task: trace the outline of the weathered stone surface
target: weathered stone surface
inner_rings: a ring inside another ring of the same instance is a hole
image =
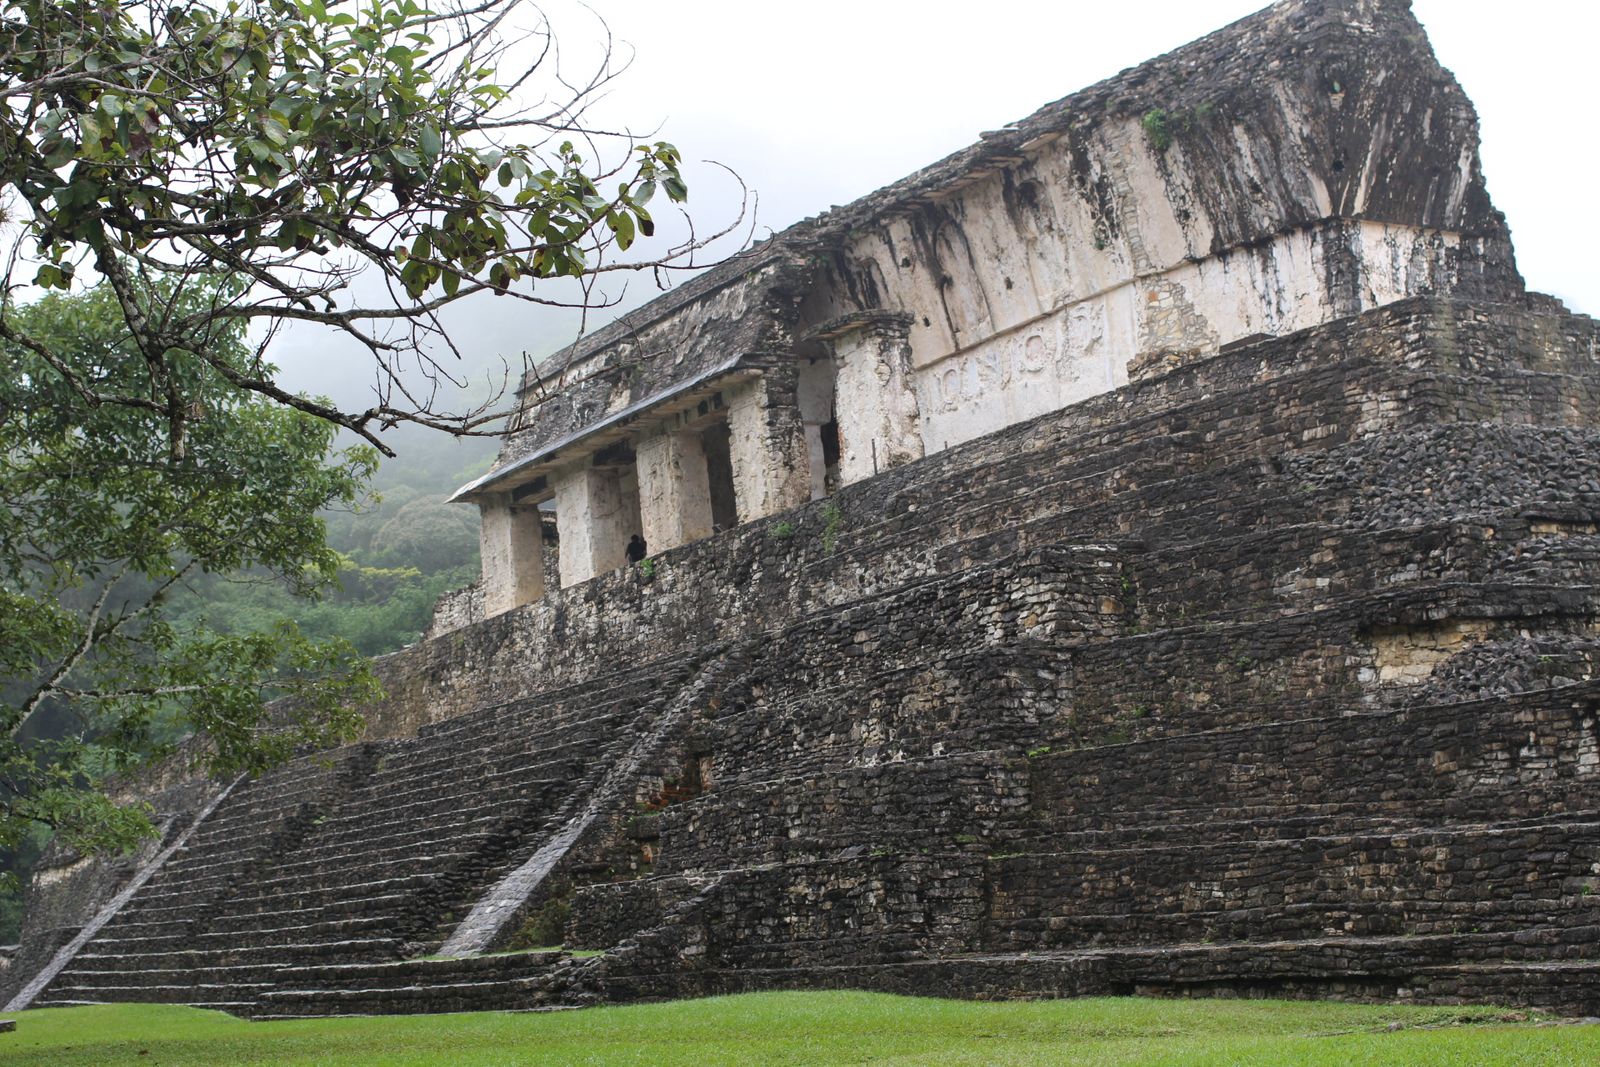
[[[1263,335],[1282,335],[1423,293],[1504,299],[1521,292],[1506,229],[1483,188],[1472,105],[1434,57],[1404,0],[1287,0],[1157,60],[1056,102],[903,181],[788,230],[557,355],[524,381],[522,417],[494,472],[462,492],[462,500],[515,488],[544,493],[552,464],[585,465],[619,435],[641,435],[686,403],[685,389],[736,364],[773,378],[772,396],[734,410],[741,521],[762,517],[796,504],[794,476],[819,464],[823,440],[782,418],[790,385],[773,361],[832,354],[839,479],[845,484]]]
[[[243,785],[46,991],[45,1001],[176,1000],[253,1014],[544,1008],[763,988],[855,987],[976,997],[1143,993],[1493,1001],[1600,1012],[1600,324],[1519,290],[1503,226],[1481,190],[1471,109],[1395,0],[1285,3],[986,137],[981,145],[775,240],[560,356],[568,387],[530,404],[501,467],[530,479],[474,491],[490,508],[558,499],[562,581],[525,596],[450,597],[429,638],[381,663],[388,692],[367,741]],[[498,572],[531,589],[533,558],[510,536],[515,512],[485,530]],[[603,953],[418,958],[526,935]],[[650,568],[612,568],[635,512],[653,547]]]
[[[480,533],[484,599],[482,610],[491,616],[543,597],[545,573],[541,517],[537,507],[515,507],[507,496],[501,496],[483,509]]]

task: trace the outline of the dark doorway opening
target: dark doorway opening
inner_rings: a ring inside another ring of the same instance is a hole
[[[738,523],[738,516],[731,457],[731,432],[725,418],[702,431],[702,443],[706,459],[714,533],[731,529]]]

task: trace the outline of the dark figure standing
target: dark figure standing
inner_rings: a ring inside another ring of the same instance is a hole
[[[641,535],[636,533],[632,537],[626,549],[626,558],[629,564],[636,564],[643,560],[647,554],[646,544]]]

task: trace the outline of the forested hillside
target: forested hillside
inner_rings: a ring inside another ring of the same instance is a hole
[[[373,499],[360,510],[325,514],[329,545],[343,556],[338,585],[313,602],[294,597],[282,585],[262,576],[206,576],[196,580],[174,608],[179,624],[206,621],[215,629],[242,632],[267,626],[284,617],[292,618],[312,638],[343,637],[368,656],[393,651],[415,640],[427,625],[433,604],[444,591],[469,584],[479,576],[477,509],[444,502],[456,488],[487,470],[499,442],[485,438],[456,439],[419,427],[406,427],[385,436],[400,455],[382,463],[372,481]]]

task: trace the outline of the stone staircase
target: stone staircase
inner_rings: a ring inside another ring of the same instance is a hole
[[[236,788],[224,805],[190,839],[55,980],[36,1004],[51,1006],[130,999],[242,1010],[272,966],[246,963],[233,967],[205,967],[193,949],[204,928],[204,914],[227,901],[238,885],[245,884],[303,836],[320,814],[364,769],[368,750],[355,746],[332,756],[302,756],[270,775]]]
[[[458,958],[418,959],[377,963],[291,967],[278,973],[279,990],[265,993],[257,1018],[475,1011],[527,1011],[579,1007],[583,998],[566,997],[552,976],[573,959],[567,952],[553,950]]]
[[[1594,366],[1493,377],[1485,368],[1523,354],[1476,352],[1473,375],[1430,372],[1384,390],[1413,396],[1357,435],[1337,412],[1252,402],[1216,389],[1127,422],[1115,442],[1057,432],[1100,417],[1078,409],[1019,431],[1009,450],[975,472],[876,489],[876,521],[838,538],[864,590],[905,575],[940,574],[951,584],[998,553],[1095,543],[1122,584],[1106,626],[1066,626],[985,646],[982,625],[923,625],[901,618],[862,637],[847,603],[828,627],[802,622],[767,634],[759,697],[704,730],[720,771],[715,789],[654,815],[655,884],[590,884],[574,898],[573,944],[609,949],[605,988],[617,999],[830,984],[961,996],[1063,994],[1118,991],[1498,999],[1591,1013],[1599,1008],[1600,838],[1594,683],[1571,683],[1592,659],[1597,604],[1600,435],[1556,395],[1593,396]],[[1456,656],[1509,654],[1533,642],[1555,666],[1519,697],[1470,702],[1448,669]],[[1332,381],[1351,415],[1380,384],[1352,364],[1273,372],[1269,394],[1303,398]],[[1428,425],[1417,414],[1447,421],[1468,413],[1501,421]],[[814,583],[834,576],[817,561]]]
[[[416,739],[346,749],[329,768],[303,760],[244,788],[47,991],[49,1003],[160,998],[267,1015],[536,1008],[766,988],[845,986],[972,997],[1127,992],[1491,1000],[1599,1012],[1600,684],[1585,680],[1600,643],[1600,367],[1566,320],[1526,307],[1477,316],[1512,326],[1475,340],[1474,314],[1444,301],[1400,307],[1233,351],[887,473],[771,525],[748,527],[667,554],[634,628],[616,626],[612,659],[573,644],[588,677],[510,700],[423,728]],[[595,782],[671,706],[685,719],[524,902],[569,906],[566,948],[602,951],[429,959],[475,903],[550,840]],[[733,601],[718,629],[654,658],[627,651],[660,647],[719,595]],[[621,589],[629,574],[558,595],[594,597]],[[704,695],[685,688],[709,660],[719,667]],[[692,608],[675,609],[672,575],[687,575]],[[1439,342],[1417,324],[1459,319]]]
[[[361,744],[327,757],[303,757],[237,792],[178,857],[91,942],[37,1002],[42,1005],[129,1000],[186,1003],[254,1014],[269,994],[339,962],[376,964],[433,951],[442,937],[437,928],[530,849],[563,800],[610,758],[651,703],[659,700],[660,673],[636,670],[571,693],[556,693],[425,728],[415,740]],[[521,969],[544,959],[516,960]],[[425,973],[446,974],[443,963]]]

